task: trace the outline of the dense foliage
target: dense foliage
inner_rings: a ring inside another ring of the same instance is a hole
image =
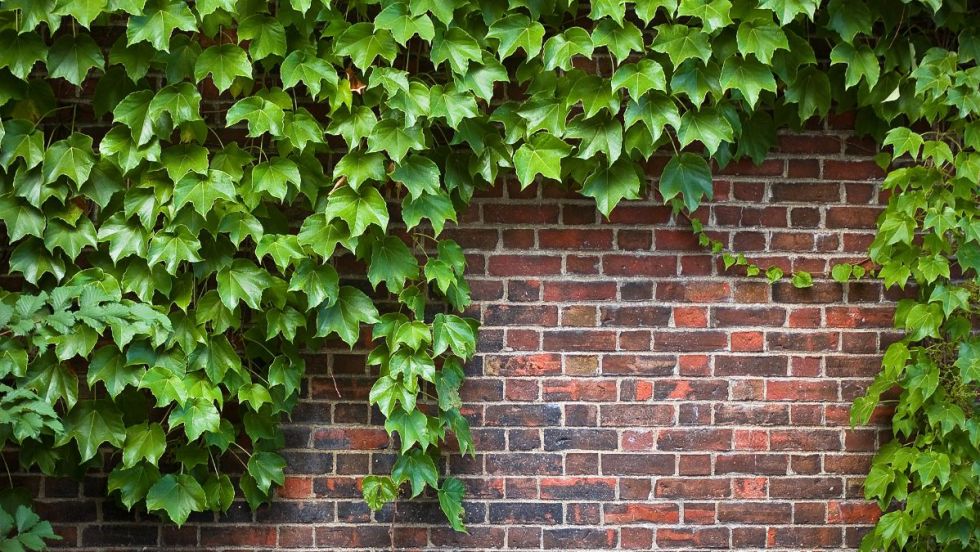
[[[239,493],[253,508],[266,501],[284,476],[277,423],[296,403],[306,352],[332,342],[374,344],[367,362],[380,370],[369,400],[381,410],[401,452],[391,472],[363,479],[364,496],[372,509],[432,487],[453,528],[462,530],[462,482],[439,474],[438,455],[448,435],[463,454],[473,449],[458,393],[465,361],[475,353],[475,322],[439,309],[463,310],[469,302],[461,248],[440,235],[477,190],[512,170],[522,186],[556,180],[594,199],[602,214],[645,192],[645,161],[662,148],[675,152],[657,181],[658,193],[679,214],[692,214],[712,192],[709,159],[722,166],[738,156],[762,160],[780,128],[796,128],[835,109],[856,111],[859,129],[892,145],[898,165],[885,182],[892,193],[867,265],[836,266],[834,278],[881,277],[887,286],[914,284],[918,298],[902,302],[896,322],[908,336],[887,351],[884,372],[855,410],[855,421],[867,420],[883,392],[902,388],[894,423],[897,439],[878,456],[867,489],[889,512],[864,542],[865,549],[976,549],[980,469],[975,397],[980,371],[980,343],[970,329],[977,311],[980,235],[977,208],[980,150],[980,17],[966,0],[930,0],[594,0],[448,0],[332,2],[325,0],[0,0],[0,212],[10,245],[9,272],[27,284],[0,297],[1,440],[18,445],[21,465],[48,473],[73,473],[104,465],[98,450],[107,447],[108,489],[128,507],[139,505],[179,524],[195,511],[225,511]],[[702,242],[751,275],[782,278],[779,268],[764,270],[710,239],[695,222]],[[342,282],[336,266],[361,266],[375,298],[354,277]],[[812,276],[799,272],[792,281],[808,287]]]

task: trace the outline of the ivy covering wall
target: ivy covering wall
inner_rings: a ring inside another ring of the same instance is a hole
[[[390,475],[364,478],[363,495],[371,508],[433,488],[452,528],[462,527],[463,484],[436,468],[444,444],[466,455],[473,446],[459,396],[464,364],[475,352],[477,324],[456,314],[470,303],[462,249],[441,235],[478,190],[513,172],[522,186],[549,180],[592,198],[603,215],[645,192],[645,162],[658,149],[675,151],[654,186],[677,214],[692,214],[712,192],[710,168],[746,156],[760,163],[779,131],[837,111],[856,111],[858,130],[881,140],[889,199],[866,263],[836,265],[834,279],[875,278],[913,292],[899,307],[895,323],[907,336],[887,349],[881,374],[853,411],[854,423],[866,422],[883,399],[894,409],[895,440],[878,453],[865,490],[888,512],[864,541],[864,549],[975,550],[980,543],[980,424],[976,418],[980,341],[973,330],[980,293],[980,153],[980,14],[970,1],[671,0],[570,2],[565,0],[345,2],[322,0],[0,0],[0,215],[11,247],[6,274],[24,280],[21,289],[0,294],[0,440],[18,448],[22,467],[75,476],[101,463],[100,447],[111,450],[107,493],[182,525],[193,511],[226,511],[238,495],[254,508],[268,500],[283,477],[281,422],[296,402],[305,352],[331,341],[374,343],[368,360],[380,373],[369,395],[401,449]],[[52,532],[17,492],[4,498],[0,526],[5,550],[39,549]],[[695,220],[701,243],[750,276],[784,277],[714,242]],[[374,292],[341,281],[334,265],[356,258]],[[808,287],[812,275],[797,272],[792,283]],[[399,212],[390,212],[386,197],[400,200]]]

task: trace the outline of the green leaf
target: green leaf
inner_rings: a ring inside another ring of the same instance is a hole
[[[738,50],[743,56],[754,55],[758,60],[767,65],[771,64],[773,55],[777,49],[789,50],[789,44],[785,33],[771,21],[762,20],[747,20],[740,23],[736,34]]]
[[[189,358],[190,364],[197,369],[203,369],[209,380],[216,385],[224,381],[227,372],[241,372],[242,368],[241,359],[225,335],[208,336],[206,344],[199,346]]]
[[[389,291],[396,293],[403,288],[407,280],[419,278],[419,265],[414,255],[401,239],[393,236],[388,236],[377,242],[372,249],[368,272],[368,279],[375,289],[379,283],[384,282]]]
[[[411,497],[414,498],[423,492],[427,485],[433,488],[438,488],[438,474],[432,458],[422,450],[416,449],[405,455],[405,450],[403,446],[402,455],[398,457],[392,470],[392,477],[397,483],[410,482],[412,493]],[[421,427],[424,432],[425,415],[415,410],[410,416],[402,411],[398,411],[394,415],[413,420],[417,423],[420,415],[423,424]],[[404,440],[406,435],[399,430],[400,437]],[[403,428],[407,431],[413,431],[418,428],[409,429]],[[387,428],[392,418],[385,423]]]
[[[667,54],[675,67],[688,59],[699,59],[707,64],[711,56],[711,49],[708,38],[708,34],[703,32],[699,29],[680,24],[664,24],[656,27],[657,34],[650,48],[655,51]]]
[[[560,180],[561,176],[560,168],[562,159],[570,154],[572,150],[571,146],[551,134],[543,133],[537,133],[521,146],[514,155],[513,161],[518,178],[524,189],[534,180],[535,176],[539,174],[546,178]]]
[[[259,489],[266,493],[270,490],[273,484],[281,485],[285,482],[284,470],[286,463],[285,459],[280,455],[272,452],[257,452],[252,454],[248,461],[247,466],[248,472],[254,479]]]
[[[308,310],[324,304],[332,304],[337,298],[339,294],[339,277],[335,269],[329,265],[319,265],[308,259],[300,263],[290,280],[289,291],[302,291],[307,295]]]
[[[651,141],[656,142],[662,135],[665,128],[669,125],[676,129],[680,126],[680,115],[674,102],[664,94],[655,93],[645,95],[637,101],[630,101],[627,106],[624,117],[626,131],[639,121],[647,128]]]
[[[856,85],[862,80],[866,81],[869,89],[874,87],[878,82],[880,74],[880,66],[874,52],[868,46],[862,45],[857,47],[846,43],[839,43],[831,50],[830,59],[832,65],[842,63],[846,65],[845,79],[845,86],[849,88]]]
[[[545,70],[552,71],[557,68],[567,71],[572,69],[572,60],[577,54],[591,59],[594,50],[594,46],[591,35],[584,29],[580,27],[567,28],[563,33],[554,35],[545,42],[542,56]]]
[[[883,146],[893,146],[893,151],[892,158],[898,158],[907,153],[914,159],[918,158],[920,150],[923,144],[923,139],[921,135],[905,127],[897,127],[888,131],[882,143]]]
[[[390,477],[384,476],[376,476],[373,475],[364,477],[362,481],[362,493],[365,501],[371,510],[376,511],[380,510],[383,506],[396,499],[398,491],[398,486]]]
[[[375,18],[374,23],[377,28],[389,30],[397,42],[403,46],[415,35],[426,41],[431,41],[435,33],[433,24],[428,15],[424,14],[417,16],[410,12],[408,4],[404,2],[395,2],[384,8]]]
[[[377,29],[370,23],[357,23],[352,25],[337,37],[334,44],[336,54],[350,57],[356,67],[362,70],[367,70],[378,56],[389,62],[393,62],[398,52],[398,47],[390,31],[383,29]]]
[[[954,364],[959,370],[963,383],[968,383],[980,381],[980,340],[975,339],[966,341],[960,343],[958,350],[958,357]]]
[[[285,119],[285,113],[280,106],[264,98],[256,96],[250,96],[235,103],[228,111],[226,117],[226,124],[230,127],[242,121],[247,123],[249,137],[258,137],[264,133],[268,133],[274,136],[281,136]]]
[[[417,199],[409,197],[402,205],[402,218],[408,230],[418,226],[423,218],[429,219],[436,237],[441,233],[447,220],[457,221],[456,211],[450,198],[443,190],[436,194],[424,194]]]
[[[280,73],[284,88],[291,88],[302,82],[312,96],[319,96],[324,82],[334,85],[338,82],[336,70],[325,60],[305,50],[295,50],[284,59],[280,68]]]
[[[176,275],[177,268],[180,262],[198,262],[202,260],[198,253],[201,249],[200,242],[185,229],[181,228],[177,233],[159,233],[151,237],[148,254],[147,261],[150,267],[164,261],[166,270],[170,275]]]
[[[369,181],[384,182],[386,178],[386,173],[384,164],[385,158],[381,153],[365,153],[358,150],[351,150],[341,158],[334,168],[334,180],[342,176],[347,178],[347,184],[356,191],[362,184]],[[437,173],[437,186],[438,184],[438,171]]]
[[[169,414],[168,423],[171,431],[183,425],[186,438],[190,441],[194,441],[206,432],[219,432],[220,422],[219,413],[211,399],[192,397],[182,406],[178,406]]]
[[[296,163],[286,158],[276,157],[267,162],[255,165],[252,170],[251,177],[252,187],[255,192],[267,192],[274,197],[280,200],[284,200],[289,190],[288,184],[292,184],[296,190],[300,188],[302,183],[300,171]]]
[[[707,108],[696,111],[688,111],[682,116],[678,135],[682,148],[696,141],[700,141],[711,155],[715,154],[722,142],[730,142],[734,140],[732,126],[722,112],[713,108]]]
[[[374,152],[385,151],[391,159],[397,163],[401,161],[409,150],[421,150],[425,148],[421,129],[416,126],[404,127],[399,121],[392,119],[385,119],[374,126],[368,138],[368,152]]]
[[[812,287],[813,283],[812,277],[810,273],[805,271],[798,271],[793,274],[792,281],[793,286],[797,288],[807,288]]]
[[[212,211],[219,200],[234,202],[237,194],[232,177],[223,171],[215,170],[207,170],[205,165],[205,173],[189,174],[178,181],[174,189],[174,204],[179,209],[189,203],[193,206],[194,210],[202,216],[206,216]],[[200,175],[206,173],[206,177]]]
[[[486,37],[498,40],[498,54],[501,60],[511,56],[519,49],[523,50],[528,58],[533,58],[540,52],[545,32],[544,26],[538,21],[532,22],[527,16],[514,14],[495,21],[490,27]]]
[[[438,491],[438,496],[440,507],[454,531],[467,533],[463,520],[465,514],[462,503],[463,496],[465,495],[465,488],[462,482],[455,478],[446,478]]]
[[[592,35],[593,42],[596,47],[605,46],[616,59],[618,64],[627,59],[633,51],[644,52],[644,40],[642,32],[632,22],[624,21],[622,25],[610,19],[602,19],[595,28]]]
[[[693,212],[700,204],[702,197],[706,197],[710,200],[713,196],[712,178],[709,166],[703,157],[690,153],[681,153],[670,160],[665,167],[660,179],[659,188],[665,204],[678,195],[682,196],[683,203],[689,212]]]
[[[47,52],[47,47],[39,35],[32,32],[22,34],[8,28],[0,32],[0,68],[8,68],[15,77],[26,81],[36,62],[45,60]]]
[[[202,511],[206,509],[207,499],[203,488],[193,476],[186,474],[175,475],[167,474],[155,482],[146,494],[146,506],[149,511],[163,511],[172,522],[179,526],[185,523],[191,512]]]
[[[798,104],[799,118],[805,120],[816,114],[823,116],[829,112],[831,100],[831,86],[828,76],[823,72],[813,67],[807,67],[800,71],[795,80],[785,91],[786,102]]]
[[[442,63],[448,61],[452,71],[458,75],[465,74],[471,61],[481,62],[482,58],[480,46],[475,39],[462,28],[454,26],[449,28],[444,32],[440,29],[436,30],[430,53],[432,63],[437,67]]]
[[[347,344],[352,347],[358,341],[361,324],[372,324],[378,321],[378,311],[369,297],[361,291],[350,286],[341,286],[338,295],[337,301],[330,305],[321,305],[317,317],[317,336],[326,336],[334,332]]]
[[[38,210],[21,200],[0,195],[0,218],[5,226],[7,235],[11,242],[16,242],[29,235],[37,237],[43,237],[46,223],[44,215]]]
[[[656,61],[645,59],[635,64],[626,64],[621,66],[612,77],[611,84],[614,91],[625,88],[633,100],[639,100],[644,93],[651,89],[666,93],[667,87],[666,78],[662,67]]]
[[[440,189],[440,172],[438,166],[429,158],[419,155],[412,155],[403,160],[391,174],[392,180],[402,183],[410,193],[412,199],[417,199],[424,194],[437,194]]]
[[[455,315],[447,315],[439,313],[435,317],[433,323],[433,354],[439,355],[448,350],[452,350],[453,354],[465,360],[470,358],[476,353],[476,331],[466,320]]]
[[[632,162],[626,159],[622,159],[610,165],[600,165],[585,181],[581,191],[583,195],[594,198],[598,209],[606,218],[622,199],[638,199],[641,186],[641,182]]]
[[[921,453],[917,455],[912,465],[912,469],[916,472],[923,485],[929,485],[932,481],[937,480],[944,486],[949,480],[951,469],[949,456],[940,452],[932,451]]]
[[[137,387],[145,371],[141,366],[128,365],[123,357],[113,345],[107,345],[99,349],[92,355],[87,372],[87,382],[90,388],[94,388],[96,383],[102,382],[110,396],[115,399],[127,386]]]
[[[130,510],[136,503],[144,499],[150,489],[161,477],[159,469],[155,466],[143,462],[131,468],[116,468],[109,472],[107,490],[108,494],[119,490],[121,502]]]
[[[263,292],[271,284],[271,278],[267,272],[250,261],[242,259],[236,259],[231,265],[220,270],[217,275],[217,283],[218,293],[222,303],[229,309],[235,309],[240,301],[245,302],[251,309],[259,310]]]
[[[723,90],[737,89],[747,101],[750,107],[754,108],[762,91],[776,92],[776,83],[772,73],[767,66],[752,58],[748,59],[732,56],[725,61],[720,75],[719,82]]]
[[[169,45],[171,36],[175,30],[193,32],[197,30],[197,20],[185,1],[158,0],[150,0],[143,14],[130,17],[127,26],[127,38],[130,45],[140,42],[149,42],[154,48],[169,53]]]
[[[112,402],[107,400],[82,400],[70,410],[64,419],[65,432],[58,441],[59,446],[74,440],[77,444],[81,463],[94,457],[102,444],[107,443],[119,448],[123,447],[126,437],[126,428],[121,414]]]
[[[55,142],[44,153],[43,169],[45,182],[50,183],[55,181],[58,177],[63,176],[68,178],[78,186],[87,181],[95,164],[95,160],[92,148],[93,141],[90,136],[75,132],[66,139]]]
[[[815,11],[820,3],[819,0],[762,0],[759,7],[768,9],[774,12],[781,25],[785,26],[796,18],[799,14],[806,14],[811,21],[815,19]]]
[[[99,47],[88,34],[80,34],[76,36],[65,35],[58,39],[52,46],[47,55],[47,66],[50,78],[63,78],[76,86],[80,86],[92,68],[100,70],[104,68],[105,60]]]
[[[161,158],[161,163],[169,176],[174,182],[178,182],[186,175],[193,173],[200,175],[208,175],[208,149],[192,144],[181,144],[164,149]]]
[[[415,409],[417,388],[413,389],[407,388],[403,382],[396,378],[387,376],[383,376],[378,378],[372,387],[369,396],[369,402],[373,405],[377,405],[380,411],[387,417],[394,411],[398,404],[407,411],[411,411]]]
[[[151,464],[156,465],[166,450],[166,435],[161,425],[157,423],[130,426],[126,431],[126,436],[123,451],[123,463],[126,468],[131,468],[144,459]]]
[[[239,77],[252,78],[252,66],[244,50],[234,44],[224,44],[217,46],[212,46],[203,51],[196,61],[194,72],[195,79],[199,82],[203,81],[208,74],[212,74],[212,81],[220,93],[230,89],[235,78]]]
[[[677,12],[679,16],[691,16],[700,19],[703,27],[706,32],[710,33],[715,30],[732,24],[732,20],[729,15],[733,4],[727,0],[681,0]]]
[[[388,219],[387,205],[378,190],[372,186],[362,186],[358,191],[346,186],[335,189],[328,197],[328,201],[324,212],[328,221],[338,219],[346,224],[350,232],[351,238],[361,236],[372,224],[383,230],[387,229]]]
[[[287,50],[286,32],[282,23],[276,18],[263,14],[254,14],[240,21],[237,31],[240,39],[249,41],[249,53],[253,60],[263,60],[271,56],[283,57]]]

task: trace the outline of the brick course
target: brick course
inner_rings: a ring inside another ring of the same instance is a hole
[[[195,515],[182,529],[160,524],[144,513],[130,514],[104,495],[105,478],[93,475],[82,483],[24,475],[17,477],[40,495],[39,509],[66,539],[57,546],[77,550],[125,550],[416,549],[478,550],[495,549],[763,549],[772,550],[853,549],[879,512],[861,499],[861,483],[874,450],[886,435],[881,428],[849,429],[846,408],[877,370],[879,353],[894,337],[890,299],[876,282],[841,286],[822,276],[835,261],[859,261],[874,232],[879,172],[868,158],[847,153],[848,133],[836,130],[781,136],[778,149],[761,167],[739,162],[717,173],[716,202],[697,211],[717,239],[765,264],[813,271],[818,280],[812,289],[798,290],[784,282],[774,286],[725,272],[655,198],[623,204],[606,222],[589,201],[550,185],[523,191],[503,185],[478,194],[462,225],[446,232],[467,247],[475,303],[469,312],[483,322],[479,356],[468,367],[464,413],[473,421],[476,457],[447,456],[446,469],[466,482],[468,535],[450,532],[432,500],[404,501],[373,515],[359,498],[359,477],[391,468],[391,444],[365,400],[372,378],[363,363],[363,351],[324,351],[308,358],[309,373],[292,423],[285,427],[289,477],[276,502],[254,514],[238,502],[227,516]]]

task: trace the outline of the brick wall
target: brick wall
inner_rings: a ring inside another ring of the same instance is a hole
[[[432,502],[404,501],[373,516],[359,497],[358,476],[388,469],[393,458],[379,416],[366,406],[372,380],[359,354],[340,349],[311,357],[302,401],[286,431],[289,479],[274,503],[254,514],[238,503],[226,517],[196,516],[182,529],[160,525],[144,514],[130,514],[103,495],[105,480],[94,476],[82,482],[24,477],[40,495],[40,509],[66,538],[61,546],[82,550],[147,550],[392,549],[752,549],[797,550],[854,548],[878,511],[860,499],[862,477],[883,434],[873,428],[848,429],[848,405],[878,368],[877,354],[891,339],[892,308],[878,283],[839,285],[820,277],[810,290],[726,274],[655,198],[623,204],[604,222],[589,201],[551,186],[522,191],[513,182],[480,196],[453,235],[467,246],[475,304],[471,313],[482,320],[481,355],[471,364],[464,397],[479,451],[474,458],[449,457],[448,470],[467,481],[469,536],[451,533]],[[824,274],[833,260],[860,260],[872,237],[878,196],[871,146],[835,129],[781,137],[780,148],[760,167],[740,163],[717,174],[714,204],[699,213],[718,238],[761,263]]]

